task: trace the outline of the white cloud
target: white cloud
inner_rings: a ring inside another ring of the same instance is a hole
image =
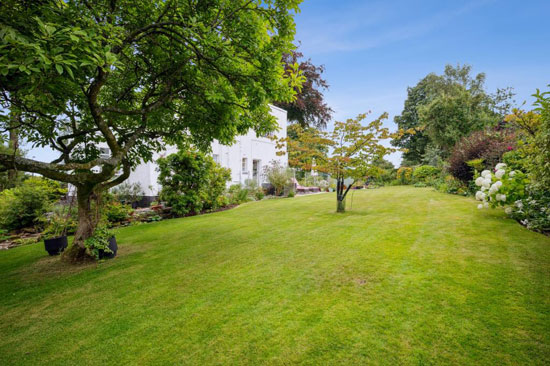
[[[409,39],[416,38],[442,27],[453,19],[495,0],[480,1],[470,2],[458,8],[452,10],[442,11],[409,23],[403,24],[403,20],[398,17],[399,12],[394,8],[401,6],[388,7],[386,3],[380,3],[386,6],[381,9],[380,4],[367,7],[339,10],[324,16],[317,16],[313,21],[306,21],[298,26],[298,38],[302,43],[302,49],[309,55],[324,53],[357,51],[374,48]],[[407,4],[400,7],[405,8]]]

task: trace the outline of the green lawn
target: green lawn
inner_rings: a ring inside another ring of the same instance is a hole
[[[354,192],[352,209],[345,214],[335,214],[335,197],[330,194],[249,203],[228,211],[126,228],[117,232],[120,249],[117,259],[83,267],[66,266],[46,255],[42,243],[0,252],[0,365],[54,365],[191,364],[195,365],[260,364],[280,365],[439,364],[549,365],[550,361],[550,238],[529,231],[496,210],[477,210],[474,200],[409,186]]]

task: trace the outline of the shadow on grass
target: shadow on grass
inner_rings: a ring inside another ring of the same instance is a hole
[[[14,275],[18,277],[21,282],[39,282],[46,280],[61,278],[68,275],[75,275],[87,270],[117,264],[128,256],[132,254],[140,252],[136,247],[122,244],[119,248],[117,255],[114,259],[109,259],[96,262],[70,263],[62,260],[60,256],[50,256],[46,254],[38,258],[33,262],[26,266],[21,267],[19,271],[14,272]]]

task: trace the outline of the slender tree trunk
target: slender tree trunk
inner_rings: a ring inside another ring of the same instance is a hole
[[[97,223],[97,219],[92,211],[91,203],[93,194],[93,188],[85,187],[77,187],[77,192],[78,222],[78,226],[71,247],[64,252],[63,259],[73,262],[79,262],[94,259],[86,252],[85,240],[93,234]]]
[[[345,208],[346,204],[345,197],[342,198],[338,196],[337,199],[337,212],[341,213],[345,212]]]
[[[345,201],[344,188],[344,184],[343,179],[338,177],[337,180],[337,192],[336,190],[337,196],[337,212],[341,213],[345,212]]]
[[[345,212],[346,208],[346,197],[351,187],[355,182],[354,180],[348,187],[345,187],[344,180],[343,178],[337,178],[337,212],[341,213]]]

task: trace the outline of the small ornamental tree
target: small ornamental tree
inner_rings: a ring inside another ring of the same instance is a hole
[[[385,113],[373,121],[363,125],[363,121],[367,118],[367,114],[360,114],[356,119],[348,119],[344,122],[335,122],[333,132],[321,132],[309,129],[297,131],[297,140],[287,139],[288,144],[294,153],[289,158],[289,163],[299,167],[304,170],[315,170],[330,174],[336,181],[337,212],[345,212],[345,199],[350,189],[357,181],[366,179],[376,167],[376,162],[395,149],[383,145],[382,140],[392,137],[387,128],[383,127],[383,121],[389,116]],[[343,181],[350,177],[352,181],[347,187]]]
[[[154,152],[162,150],[166,144],[180,144],[188,140],[205,150],[215,138],[222,143],[231,143],[236,136],[253,129],[260,134],[272,132],[277,126],[275,118],[269,114],[269,102],[291,101],[301,81],[297,65],[285,70],[282,55],[291,51],[295,29],[293,15],[298,9],[299,0],[213,0],[209,1],[161,0],[108,1],[56,0],[33,1],[5,0],[0,3],[0,48],[0,133],[16,129],[33,147],[48,147],[58,152],[58,158],[48,163],[0,151],[0,169],[35,172],[51,179],[69,183],[76,187],[79,221],[73,244],[64,254],[64,258],[75,260],[89,258],[84,242],[93,234],[96,224],[91,211],[91,200],[124,181],[135,165],[151,159]],[[17,124],[9,114],[10,110],[18,111]],[[100,154],[100,144],[108,148]]]

